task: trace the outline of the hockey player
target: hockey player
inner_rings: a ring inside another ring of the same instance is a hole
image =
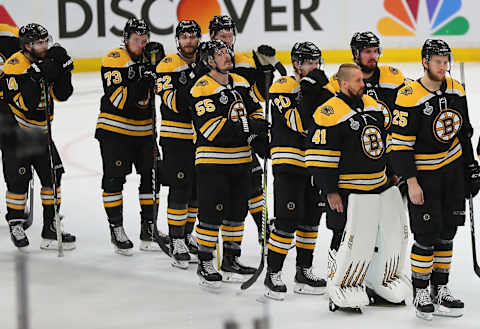
[[[53,120],[54,99],[58,101],[65,101],[73,94],[73,87],[71,81],[72,60],[65,49],[60,46],[49,47],[51,39],[46,29],[38,24],[33,23],[20,27],[19,36],[21,50],[13,54],[6,62],[3,68],[4,72],[5,93],[4,97],[19,126],[25,129],[42,131],[45,137],[48,131],[46,105],[50,114],[49,120]],[[52,171],[56,176],[57,186],[58,206],[61,201],[61,179],[64,169],[57,150],[52,140],[51,149],[51,155],[48,145],[49,141],[46,136],[42,141],[44,150],[39,154],[19,157],[16,150],[22,148],[24,144],[13,147],[3,148],[3,166],[7,187],[6,199],[7,207],[6,219],[9,225],[12,241],[16,247],[21,248],[28,246],[29,242],[22,225],[25,220],[25,211],[28,185],[33,174],[32,167],[38,175],[42,184],[41,195],[43,210],[43,223],[41,249],[58,249],[55,221],[54,198]],[[62,231],[62,241],[64,250],[70,250],[75,248],[75,236]],[[52,156],[53,164],[49,161]]]
[[[140,177],[139,198],[141,213],[140,250],[158,250],[154,240],[154,231],[156,227],[156,218],[153,218],[153,189],[152,184],[153,152],[152,123],[151,94],[156,79],[154,68],[150,63],[150,55],[146,50],[162,47],[157,43],[149,43],[150,30],[144,21],[134,18],[130,18],[125,25],[123,32],[123,47],[110,50],[103,59],[101,70],[104,94],[101,100],[100,111],[96,127],[95,137],[99,142],[103,165],[103,173],[102,184],[104,205],[107,216],[111,234],[111,241],[117,253],[124,255],[131,255],[133,244],[124,231],[122,206],[123,202],[122,190],[127,175],[131,173],[133,164]],[[160,180],[156,179],[156,189],[158,190]],[[158,194],[155,198],[158,205]]]
[[[478,194],[480,169],[474,159],[471,138],[473,131],[469,118],[464,88],[459,82],[445,75],[450,71],[452,56],[451,49],[444,40],[426,39],[421,52],[424,75],[419,79],[401,88],[398,94],[393,115],[389,145],[394,171],[407,179],[408,188],[410,225],[415,241],[411,250],[412,281],[414,289],[414,304],[417,316],[428,320],[432,320],[432,315],[461,316],[465,304],[458,298],[453,296],[448,287],[450,269],[453,252],[453,241],[458,227],[465,223],[465,196]]]
[[[263,65],[258,61],[258,58],[270,60],[272,63],[276,60],[275,56],[266,56],[262,54],[256,55],[258,66],[251,58],[237,51],[234,55],[234,67],[232,72],[241,76],[247,80],[251,87],[252,97],[255,97],[262,102],[264,102],[266,88],[272,83],[266,80],[265,70],[273,70],[273,66]],[[258,160],[257,156],[253,154],[251,177],[252,182],[249,197],[249,211],[257,227],[259,240],[261,245],[263,240],[262,229],[262,217],[265,202],[264,197],[262,181],[262,168]],[[220,40],[226,43],[233,52],[235,41],[237,31],[236,25],[230,16],[224,15],[213,17],[209,24],[209,31],[211,40]],[[222,225],[222,237],[224,241],[228,241],[230,233],[228,231],[228,225]],[[261,156],[265,156],[264,147],[259,147],[254,151]],[[259,118],[263,118],[263,110],[260,108],[255,116]],[[229,242],[224,244],[224,248],[228,248]],[[272,47],[264,46],[263,49],[266,47],[274,51]]]
[[[378,289],[393,302],[401,302],[411,290],[394,276],[398,260],[398,253],[401,243],[401,196],[397,187],[389,187],[386,169],[386,128],[384,115],[381,105],[371,97],[363,93],[364,87],[363,77],[360,67],[355,64],[341,64],[337,76],[341,92],[316,109],[314,116],[314,125],[307,136],[306,164],[313,176],[317,185],[327,196],[327,227],[334,231],[331,247],[336,253],[336,257],[331,260],[327,289],[331,302],[331,311],[337,307],[357,308],[369,304],[369,299],[366,293],[365,280],[367,275],[381,278],[383,284]],[[372,258],[377,237],[380,233],[384,240],[381,256]],[[379,224],[386,218],[390,220],[383,225]]]
[[[305,294],[323,294],[326,286],[326,281],[312,272],[313,253],[315,248],[318,232],[318,228],[324,204],[320,199],[319,190],[312,185],[312,180],[305,164],[305,138],[306,132],[299,114],[297,99],[300,87],[299,82],[304,77],[313,69],[318,69],[321,59],[321,50],[311,42],[296,42],[291,52],[292,64],[295,72],[295,76],[282,76],[270,87],[270,97],[272,104],[271,156],[274,180],[275,227],[270,236],[267,259],[267,271],[265,279],[265,296],[274,299],[283,300],[287,289],[281,278],[283,264],[294,238],[296,234],[296,259],[295,292]]]
[[[189,96],[189,92],[192,86],[192,79],[195,78],[193,71],[195,66],[195,54],[201,38],[201,30],[199,25],[193,20],[180,21],[176,28],[175,36],[177,47],[177,53],[166,56],[157,66],[157,92],[162,97],[161,111],[162,117],[160,135],[160,143],[163,155],[163,176],[169,188],[167,211],[167,216],[173,261],[173,266],[186,269],[191,258],[189,251],[194,255],[198,250],[196,242],[191,234],[196,220],[198,209],[196,197],[196,188],[194,164],[194,133],[192,125],[192,115],[186,101]]]
[[[197,272],[203,285],[214,288],[220,287],[220,280],[235,281],[244,280],[243,275],[254,273],[255,269],[241,264],[238,260],[244,227],[243,223],[246,215],[249,186],[250,167],[252,160],[252,153],[250,145],[261,139],[266,140],[266,121],[255,116],[261,105],[249,94],[250,86],[247,80],[236,74],[228,73],[233,67],[233,54],[226,44],[221,41],[216,40],[202,43],[199,49],[200,59],[205,66],[210,68],[210,72],[199,79],[191,90],[191,98],[194,127],[197,134],[195,161],[198,185],[199,211],[199,220],[196,231],[199,248],[198,254],[199,262]],[[225,241],[235,242],[225,249],[221,266],[222,274],[218,273],[213,263],[213,254],[217,243],[220,224],[228,225],[228,237],[224,237]]]

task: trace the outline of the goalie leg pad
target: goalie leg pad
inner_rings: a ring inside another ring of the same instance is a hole
[[[327,290],[334,304],[340,307],[357,307],[369,304],[369,300],[365,290],[364,282],[375,246],[377,228],[379,223],[381,206],[379,195],[371,194],[350,194],[348,198],[348,204],[346,216],[347,220],[341,243],[334,259],[335,265],[331,267],[331,271],[327,285]]]
[[[393,187],[379,194],[381,202],[381,208],[379,225],[377,234],[375,251],[366,277],[367,285],[372,290],[381,297],[392,303],[400,303],[410,296],[412,291],[408,285],[404,284],[403,280],[400,280],[400,269],[403,267],[401,261],[405,259],[405,255],[400,254],[404,252],[403,248],[404,238],[408,239],[408,235],[404,235],[404,225],[406,221],[400,192],[397,187]]]

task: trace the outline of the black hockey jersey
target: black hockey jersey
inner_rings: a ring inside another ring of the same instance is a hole
[[[234,68],[231,72],[239,75],[246,79],[251,86],[252,96],[256,97],[259,101],[264,102],[265,100],[265,75],[260,69],[256,68],[254,60],[243,53],[237,52],[234,55]]]
[[[240,116],[258,117],[261,107],[257,100],[250,96],[250,86],[246,79],[236,74],[229,74],[229,85],[223,86],[208,75],[204,75],[196,82],[191,90],[191,99],[194,127],[197,133],[195,163],[197,165],[227,165],[250,164],[252,160],[252,151],[244,136]]]
[[[270,88],[271,113],[272,121],[270,150],[272,162],[272,168],[274,173],[284,172],[305,175],[309,175],[306,169],[305,158],[305,132],[300,115],[298,107],[297,98],[300,88],[299,84],[293,77],[287,76],[282,76]]]
[[[470,124],[464,88],[459,82],[447,76],[439,90],[432,92],[426,89],[419,80],[414,81],[401,88],[397,96],[388,145],[395,173],[407,178],[416,176],[417,171],[435,171],[463,157],[467,164],[473,162],[473,151],[471,146],[470,137],[473,130]]]
[[[47,124],[45,108],[45,93],[46,95],[51,115],[50,120],[53,120],[53,116],[54,100],[61,101],[67,100],[73,94],[73,87],[71,83],[71,73],[69,72],[61,76],[45,89],[44,83],[40,83],[33,80],[31,75],[28,70],[32,64],[22,51],[18,51],[8,59],[4,67],[3,83],[5,87],[4,93],[4,97],[19,126],[25,128],[38,128],[47,131]]]
[[[103,59],[101,72],[104,94],[101,99],[100,112],[97,122],[95,136],[97,139],[107,136],[116,136],[121,135],[135,137],[143,137],[152,135],[152,113],[150,104],[151,96],[151,91],[144,88],[139,83],[142,71],[145,69],[146,64],[132,60],[126,49],[122,48],[117,48],[108,52]]]
[[[355,102],[340,92],[339,94],[317,108],[314,114],[314,126],[307,136],[306,164],[310,172],[314,177],[316,185],[328,194],[339,190],[339,189],[354,193],[377,193],[387,189],[386,162],[386,131],[384,123],[384,117],[381,106],[371,97],[367,95],[362,96],[361,101]]]
[[[164,141],[171,139],[194,140],[194,135],[191,112],[188,108],[189,91],[192,86],[190,82],[193,74],[194,64],[188,64],[177,54],[170,54],[163,59],[157,66],[156,70],[158,74],[156,86],[156,92],[160,95],[162,102],[160,109],[162,118],[160,132],[160,144]]]
[[[393,67],[385,65],[379,65],[376,69],[372,77],[368,79],[364,79],[365,88],[364,90],[364,94],[368,95],[375,99],[382,107],[385,118],[385,122],[387,129],[390,127],[392,119],[392,112],[394,108],[396,96],[399,89],[404,86],[405,78],[401,71]],[[335,94],[341,90],[335,75],[330,78],[329,84],[325,86],[326,89]]]

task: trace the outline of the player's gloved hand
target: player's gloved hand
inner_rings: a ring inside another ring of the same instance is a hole
[[[146,70],[142,72],[142,76],[139,83],[140,87],[140,89],[146,89],[150,90],[154,85],[157,79],[157,75],[156,75],[155,71],[150,68],[147,68]]]
[[[257,119],[248,118],[248,124],[250,128],[250,131],[256,135],[262,138],[266,138],[268,136],[268,132],[270,128],[270,125],[268,121],[264,119],[257,118]]]
[[[45,79],[49,82],[53,82],[61,76],[62,72],[61,66],[50,60],[45,61],[41,61],[32,63],[30,67],[27,70],[27,72],[33,80],[39,82],[40,80]]]
[[[255,135],[256,137],[251,140],[250,145],[255,153],[259,155],[262,159],[269,158],[270,158],[270,150],[269,145],[268,136],[261,136]]]
[[[478,193],[480,189],[480,168],[476,160],[474,162],[466,166],[465,171],[465,176],[466,180],[465,183],[465,187],[466,197],[469,198],[469,196],[475,197]]]
[[[314,80],[316,84],[318,84],[321,86],[325,85],[329,82],[328,78],[323,70],[316,68],[309,72],[306,77]],[[302,79],[301,82],[307,82],[312,83],[307,79]]]
[[[164,48],[162,44],[158,42],[148,42],[144,48],[144,54],[146,58],[150,63],[156,67],[156,66],[165,56],[165,52]]]
[[[273,68],[277,69],[279,73],[283,76],[287,74],[287,72],[285,68],[280,62],[276,56],[276,49],[268,45],[261,45],[255,50],[253,50],[253,57],[256,64],[258,66],[264,71],[269,70],[273,71]]]
[[[59,65],[63,71],[64,72],[68,72],[72,71],[74,67],[72,58],[69,56],[65,48],[64,48],[59,45],[55,45],[48,49],[46,57],[54,62]]]

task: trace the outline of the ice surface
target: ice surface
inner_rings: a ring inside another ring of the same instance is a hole
[[[65,216],[65,229],[77,235],[77,250],[65,253],[65,258],[59,259],[54,252],[44,252],[39,249],[42,216],[38,178],[35,182],[35,213],[33,225],[27,232],[31,243],[27,257],[29,301],[32,328],[67,329],[114,329],[181,328],[210,329],[223,328],[225,320],[233,318],[240,322],[240,328],[253,328],[253,318],[263,315],[264,307],[268,308],[272,328],[434,328],[480,328],[480,278],[476,277],[472,269],[470,231],[468,226],[459,229],[455,242],[451,279],[451,289],[466,302],[465,315],[458,319],[436,318],[430,323],[417,319],[411,306],[399,307],[365,307],[363,316],[329,312],[326,296],[302,296],[293,293],[293,280],[295,268],[295,250],[291,251],[285,263],[284,278],[289,290],[285,302],[273,302],[266,306],[255,301],[263,292],[263,274],[253,287],[239,295],[239,285],[226,283],[221,294],[212,294],[199,288],[194,265],[185,271],[171,267],[169,259],[161,253],[138,252],[140,223],[138,197],[138,176],[132,174],[127,180],[124,193],[124,214],[126,231],[135,244],[134,257],[124,257],[113,253],[101,195],[101,161],[98,143],[93,137],[101,94],[100,73],[74,75],[75,92],[69,101],[56,105],[53,135],[61,154],[66,171],[62,184],[62,212]],[[15,256],[18,252],[11,243],[5,221],[0,221],[0,329],[16,328]],[[466,63],[466,79],[471,121],[476,131],[473,139],[475,147],[478,139],[480,92],[480,64]],[[242,259],[244,263],[254,266],[258,265],[259,253],[254,222],[247,217]],[[326,228],[322,219],[314,263],[316,270],[324,275],[326,270],[327,249],[331,234]],[[418,78],[422,72],[420,64],[394,64],[409,77]],[[166,188],[162,188],[159,215],[159,227],[166,232]],[[273,215],[271,183],[268,190],[269,211]],[[326,70],[329,75],[335,72],[337,65],[327,65]],[[461,77],[456,64],[451,73],[456,78]],[[4,195],[5,185],[1,177],[0,195]],[[478,204],[475,213],[480,214]],[[2,217],[6,209],[2,205]]]

